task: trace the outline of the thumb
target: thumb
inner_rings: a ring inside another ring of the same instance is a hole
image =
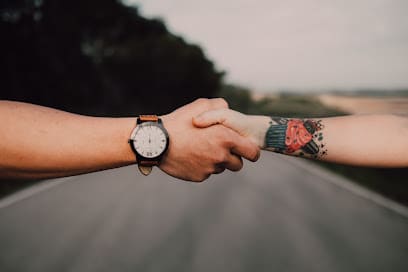
[[[219,109],[217,110],[213,110],[202,113],[196,117],[193,118],[193,123],[196,127],[203,128],[218,124],[221,124],[239,133],[246,129],[243,125],[243,122],[246,116],[236,111],[228,109]]]
[[[228,110],[226,109],[217,109],[219,110],[214,110],[206,111],[197,116],[193,118],[193,124],[197,127],[201,128],[205,128],[216,124],[221,124],[225,122],[227,118]]]
[[[197,116],[193,118],[193,125],[199,128],[205,128],[213,125],[220,124],[228,128],[233,130],[242,136],[246,137],[250,137],[250,139],[260,147],[264,147],[265,139],[265,135],[267,131],[270,126],[270,117],[264,116],[246,115],[236,111],[229,109],[218,109],[204,112]]]

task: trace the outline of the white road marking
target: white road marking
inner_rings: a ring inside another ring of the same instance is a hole
[[[300,168],[321,178],[322,181],[329,182],[354,194],[370,201],[378,205],[408,218],[408,208],[392,200],[382,196],[343,177],[330,171],[303,159],[295,158],[287,156],[281,155],[280,158]],[[0,209],[4,208],[31,197],[34,195],[59,185],[76,177],[67,177],[63,178],[43,181],[38,184],[13,194],[0,200]]]
[[[43,192],[61,184],[74,178],[75,177],[65,177],[67,178],[63,178],[48,180],[43,181],[30,187],[17,192],[0,200],[0,209],[5,208],[19,202],[29,198],[35,195],[36,194]]]
[[[402,205],[375,192],[359,185],[340,175],[332,172],[329,170],[317,165],[303,159],[295,158],[282,155],[281,158],[287,161],[292,164],[297,166],[321,178],[322,181],[326,181],[331,183],[348,191],[358,196],[368,200],[380,206],[399,214],[400,215],[408,218],[408,207]]]

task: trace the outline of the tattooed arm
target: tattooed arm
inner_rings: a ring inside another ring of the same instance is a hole
[[[194,119],[194,124],[199,127],[205,127],[215,124],[222,124],[237,131],[242,135],[250,138],[263,149],[284,154],[345,164],[364,166],[383,167],[408,167],[408,118],[390,115],[352,115],[348,116],[316,119],[293,119],[278,117],[257,116],[245,115],[235,111],[224,109],[203,113]]]

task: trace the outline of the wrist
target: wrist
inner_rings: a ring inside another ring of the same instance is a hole
[[[270,126],[271,118],[267,116],[250,116],[250,126],[253,128],[251,133],[253,141],[261,148],[265,148],[265,140],[266,134]]]
[[[169,138],[168,133],[164,126],[161,118],[156,115],[140,115],[136,120],[136,124],[129,138],[128,142],[136,158],[138,165],[138,167],[142,174],[146,176],[151,173],[153,166],[158,166],[166,152],[169,144]]]
[[[138,164],[137,159],[134,153],[129,145],[129,140],[133,130],[134,130],[136,126],[136,122],[137,118],[136,117],[132,117],[130,118],[121,118],[122,123],[123,123],[122,127],[124,128],[121,136],[123,140],[124,146],[124,151],[120,154],[122,154],[122,160],[127,164]]]

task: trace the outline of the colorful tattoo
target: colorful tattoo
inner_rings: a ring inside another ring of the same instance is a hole
[[[268,149],[273,149],[273,151],[290,155],[306,156],[318,159],[327,154],[327,150],[325,147],[323,135],[322,131],[324,127],[321,120],[316,121],[314,120],[289,119],[277,117],[272,117],[271,119],[270,126],[266,134],[265,141],[265,147]]]

